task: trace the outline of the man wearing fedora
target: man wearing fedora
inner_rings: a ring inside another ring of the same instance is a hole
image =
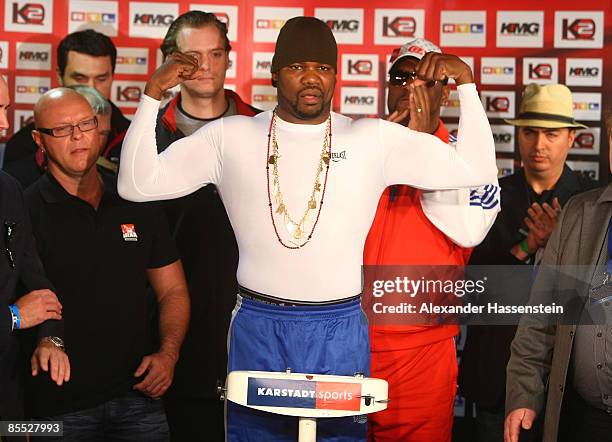
[[[562,206],[574,195],[596,187],[596,183],[571,170],[564,162],[575,139],[576,128],[587,128],[574,120],[571,91],[565,85],[555,84],[542,86],[530,83],[525,89],[518,118],[505,121],[518,127],[518,144],[523,167],[511,175],[500,179],[502,208],[492,228],[481,245],[475,248],[470,260],[472,265],[532,265],[537,252],[544,248],[554,228]],[[506,368],[510,355],[510,345],[516,331],[516,326],[468,326],[467,339],[460,366],[459,383],[461,394],[476,404],[476,427],[479,442],[503,440]]]

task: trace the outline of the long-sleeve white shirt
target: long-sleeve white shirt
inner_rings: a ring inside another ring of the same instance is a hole
[[[234,116],[212,122],[189,136],[177,141],[158,156],[155,139],[155,123],[159,102],[144,95],[123,143],[119,176],[119,193],[128,200],[143,201],[175,198],[188,194],[209,183],[217,186],[236,235],[240,257],[237,277],[241,285],[259,292],[282,298],[307,301],[324,301],[349,297],[361,292],[361,268],[364,243],[382,191],[390,184],[406,184],[414,187],[433,190],[478,187],[495,181],[497,173],[492,132],[473,83],[458,86],[461,108],[458,144],[455,150],[433,136],[413,131],[397,124],[375,119],[352,120],[339,114],[332,113],[332,152],[332,156],[324,202],[317,227],[309,244],[298,250],[287,249],[278,242],[270,217],[266,175],[268,132],[272,112],[266,112],[254,117]],[[277,118],[277,137],[279,148],[279,176],[285,205],[295,220],[300,218],[308,203],[320,157],[326,125],[293,124]],[[279,233],[288,244],[292,239],[284,224],[283,216],[274,214]]]

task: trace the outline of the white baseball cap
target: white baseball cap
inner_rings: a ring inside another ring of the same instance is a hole
[[[406,43],[400,47],[393,50],[391,58],[391,65],[388,71],[391,71],[398,60],[407,57],[413,57],[420,60],[429,52],[433,52],[442,53],[441,49],[438,46],[431,42],[422,38],[417,38]]]

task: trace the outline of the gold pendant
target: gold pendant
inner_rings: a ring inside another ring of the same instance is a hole
[[[276,163],[277,159],[278,158],[274,155],[270,155],[268,163],[274,165]]]
[[[312,198],[309,202],[308,208],[312,210],[316,209],[317,205],[315,200],[313,199]]]
[[[277,214],[282,214],[287,211],[286,210],[285,206],[282,202],[278,207],[276,211]]]
[[[294,233],[293,232],[293,237],[296,239],[300,239],[302,237],[303,233],[299,226],[298,226]]]
[[[329,161],[330,159],[328,153],[326,153],[321,157],[323,161],[326,165],[329,165]]]
[[[321,184],[317,182],[315,185],[315,191],[321,191]]]

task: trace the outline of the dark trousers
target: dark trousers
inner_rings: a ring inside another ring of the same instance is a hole
[[[493,409],[481,407],[477,405],[476,408],[476,427],[478,438],[478,442],[498,442],[503,441],[504,420],[505,418],[504,407],[493,408]]]
[[[55,438],[45,437],[39,439],[43,442],[58,440],[66,442],[169,442],[169,431],[165,414],[161,400],[155,400],[136,391],[131,391],[123,395],[92,408],[77,411],[55,416],[51,416],[37,419],[42,420],[63,421],[63,437]]]
[[[9,410],[4,413],[0,415],[0,421],[24,421],[23,408],[21,400],[22,398],[20,394],[17,400],[11,405],[13,406],[3,407],[4,409]],[[26,442],[27,440],[25,436],[0,436],[0,442]]]
[[[565,427],[571,434],[570,438],[564,440],[576,442],[609,442],[612,438],[612,415],[602,410],[589,405],[577,394],[571,394],[567,399],[568,412],[564,417],[570,421]]]
[[[171,442],[178,442],[201,441],[214,442],[223,442],[225,438],[224,423],[224,402],[216,398],[164,398],[164,404],[170,430]]]

